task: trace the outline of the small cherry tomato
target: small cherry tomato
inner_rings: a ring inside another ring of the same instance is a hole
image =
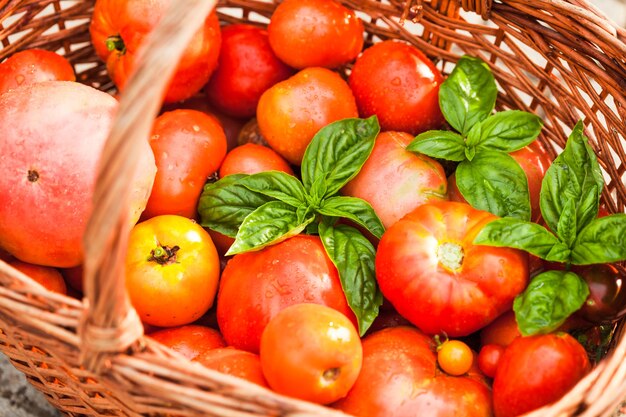
[[[257,119],[261,133],[271,147],[289,162],[295,165],[300,165],[305,151],[313,136],[323,127],[332,122],[346,118],[358,117],[358,113],[354,97],[348,85],[339,74],[327,69],[318,67],[311,67],[303,70],[288,79],[278,83],[270,88],[262,95],[257,108]]]
[[[131,302],[144,323],[160,327],[173,327],[192,323],[203,315],[213,304],[217,288],[220,271],[219,257],[210,236],[203,228],[193,221],[185,217],[172,215],[163,215],[138,223],[132,230],[129,237],[126,264],[126,285]]]
[[[427,130],[439,128],[444,121],[439,105],[438,97],[439,87],[444,79],[442,74],[428,58],[418,49],[410,44],[396,41],[382,41],[366,49],[356,61],[349,77],[349,84],[354,94],[361,117],[377,115],[382,130],[402,131],[415,135]]]
[[[229,115],[241,118],[249,118],[255,115],[258,102],[263,92],[273,85],[291,76],[295,71],[277,58],[270,46],[266,30],[247,24],[234,24],[223,27],[222,32],[222,45],[217,68],[212,75],[206,89],[209,101],[219,110]]]
[[[209,350],[227,346],[221,335],[218,331],[212,328],[198,325],[184,325],[184,326],[162,329],[149,333],[149,337],[179,353],[190,360]]]
[[[363,24],[354,11],[333,0],[285,0],[277,6],[272,16],[268,27],[269,41],[273,49],[280,59],[292,67],[301,69],[316,66],[334,68],[346,64],[356,58],[363,48],[364,40],[364,29]]]
[[[626,277],[615,266],[607,264],[598,264],[582,267],[576,266],[572,270],[580,275],[588,285],[590,293],[587,299],[577,314],[584,319],[597,324],[616,320],[623,316],[626,312]]]
[[[449,375],[458,376],[466,374],[471,368],[474,361],[474,356],[472,351],[466,343],[458,340],[447,340],[437,347],[437,361],[440,368]]]
[[[54,52],[38,49],[30,49],[14,53],[6,60],[0,64],[0,94],[12,89],[25,85],[46,81],[60,80],[67,81],[76,81],[73,67],[66,58]]]
[[[262,371],[259,355],[231,347],[226,347],[222,348],[217,348],[206,351],[195,358],[193,361],[199,363],[208,368],[226,374],[235,376],[257,384],[264,387],[268,387],[267,382]]]
[[[499,345],[493,344],[483,345],[478,355],[478,367],[487,377],[492,378],[494,377],[500,360],[504,352],[505,347]]]
[[[208,177],[218,170],[226,154],[227,143],[224,131],[217,119],[200,111],[180,109],[164,113],[155,120],[150,141],[157,167],[157,171],[152,190],[142,217],[146,219],[159,215],[172,214],[192,218],[196,218],[198,200]]]
[[[321,404],[329,404],[345,396],[356,381],[362,364],[362,349],[360,337],[352,322],[339,311],[323,305],[303,303],[290,306],[281,311],[269,321],[262,334],[260,346],[260,355],[263,372],[271,388],[281,394]]]
[[[222,178],[228,175],[235,174],[252,174],[272,170],[281,171],[293,175],[293,171],[288,162],[272,149],[265,146],[252,143],[247,144],[236,147],[227,154],[219,170],[219,177]]]

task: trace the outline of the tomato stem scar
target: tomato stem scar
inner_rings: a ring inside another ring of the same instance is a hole
[[[439,245],[437,249],[437,256],[440,264],[450,270],[455,271],[461,268],[463,262],[464,256],[464,252],[462,246],[456,243],[446,242]]]

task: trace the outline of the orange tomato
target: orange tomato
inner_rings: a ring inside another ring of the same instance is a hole
[[[219,177],[222,178],[228,175],[235,174],[252,174],[260,172],[273,170],[280,171],[293,175],[293,171],[288,162],[272,149],[265,146],[252,143],[248,143],[237,147],[230,151],[226,156],[219,170]]]
[[[218,284],[220,269],[219,257],[208,232],[192,220],[181,216],[162,215],[137,224],[130,233],[126,262],[126,286],[132,303],[142,320],[148,324],[160,327],[173,327],[191,323],[201,317],[213,304]]]
[[[160,115],[155,121],[150,142],[157,166],[157,171],[152,190],[145,209],[142,215],[143,219],[165,214],[173,214],[191,218],[196,218],[198,200],[208,177],[218,170],[226,154],[227,142],[223,128],[216,118],[199,111],[179,109]]]
[[[13,260],[7,263],[14,268],[28,276],[50,291],[51,291],[63,294],[67,294],[67,288],[62,275],[59,270],[55,268],[37,265],[16,260]]]
[[[442,343],[437,349],[437,360],[439,365],[443,371],[450,375],[458,376],[468,373],[472,366],[474,361],[474,354],[467,344],[458,340],[449,340]]]
[[[262,94],[257,109],[257,119],[261,133],[271,147],[292,164],[300,165],[306,148],[315,134],[323,127],[330,123],[341,119],[359,117],[354,97],[347,83],[336,73],[328,69],[317,67],[311,67],[303,70],[288,79],[274,85]]]
[[[158,330],[149,334],[149,337],[181,354],[190,360],[209,350],[227,346],[221,335],[218,331],[212,328],[198,325],[186,325],[178,327]]]
[[[346,64],[356,58],[363,48],[364,40],[364,28],[363,24],[354,11],[344,6],[339,2],[334,0],[285,0],[276,7],[268,27],[269,42],[278,57],[287,64],[295,68],[302,68],[318,66],[330,68],[335,68]]]
[[[284,309],[271,319],[264,330],[261,338],[260,353],[262,370],[271,388],[281,394],[321,404],[329,404],[345,396],[354,384],[359,374],[362,363],[362,347],[359,335],[351,321],[343,314],[329,307],[318,304],[303,303],[293,305]]]
[[[268,387],[265,377],[263,375],[259,355],[231,347],[218,348],[207,351],[195,358],[194,361],[199,363],[206,367],[222,373],[235,376],[257,384],[264,387]]]

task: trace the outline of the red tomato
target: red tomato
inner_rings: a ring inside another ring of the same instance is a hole
[[[187,325],[183,326],[158,330],[149,334],[149,337],[179,353],[190,360],[209,350],[226,346],[225,342],[218,331],[209,327],[194,325]]]
[[[444,201],[422,205],[386,230],[379,244],[376,259],[376,275],[383,295],[393,304],[397,311],[422,330],[430,334],[444,333],[451,337],[465,336],[480,329],[511,308],[514,299],[526,286],[528,279],[527,253],[518,250],[475,245],[472,242],[479,231],[489,222],[498,218],[490,213],[474,209],[467,204]]]
[[[84,288],[83,275],[83,265],[79,265],[74,267],[61,269],[60,271],[64,278],[66,283],[73,289],[81,293],[82,293]]]
[[[481,371],[487,376],[491,378],[495,376],[499,362],[504,352],[505,347],[499,345],[493,344],[487,344],[482,347],[478,355],[478,366]]]
[[[143,322],[157,327],[173,327],[192,323],[206,313],[213,303],[217,289],[220,271],[219,257],[208,233],[196,223],[185,217],[169,215],[155,217],[137,224],[130,233],[126,261],[126,285],[130,299]]]
[[[30,49],[15,53],[6,60],[0,64],[0,94],[23,85],[28,85],[40,82],[57,80],[68,81],[76,81],[73,67],[66,58],[54,52],[38,49]]]
[[[356,381],[362,364],[362,351],[361,340],[355,327],[347,317],[335,309],[319,304],[300,303],[286,307],[270,320],[262,334],[260,349],[260,355],[263,372],[271,388],[281,394],[321,404],[328,404],[345,396]]]
[[[349,196],[358,197],[370,203],[385,227],[389,227],[405,215],[419,206],[427,202],[447,199],[447,179],[442,166],[436,160],[424,155],[418,155],[405,150],[406,146],[415,138],[407,133],[395,132],[382,132],[378,136],[371,154],[355,178],[348,183],[342,188],[341,193]]]
[[[352,320],[356,327],[356,318],[347,303],[335,266],[328,257],[319,237],[313,236],[298,235],[258,251],[235,255],[228,263],[222,274],[217,301],[217,318],[220,329],[227,343],[235,347],[257,353],[260,345],[261,335],[269,320],[286,307],[299,303],[314,303],[326,305],[341,312]]]
[[[235,24],[226,26],[222,30],[222,45],[217,68],[211,77],[206,89],[211,104],[228,115],[243,118],[249,118],[255,115],[258,102],[263,92],[273,85],[291,76],[295,71],[277,58],[270,46],[266,30],[247,24]]]
[[[91,40],[97,54],[106,64],[110,76],[120,90],[123,90],[128,78],[134,69],[136,56],[141,44],[162,18],[171,0],[96,0],[90,27]],[[217,64],[221,42],[220,23],[214,10],[207,18],[204,25],[194,36],[183,53],[164,98],[165,102],[174,102],[186,99],[197,93],[208,81]]]
[[[560,333],[517,338],[508,346],[499,362],[493,383],[493,398],[495,417],[516,417],[556,401],[577,384],[590,370],[590,364],[585,350],[573,337],[566,333]]]
[[[539,205],[541,185],[546,172],[551,164],[551,159],[543,146],[538,140],[517,151],[511,153],[510,156],[516,160],[527,176],[532,211],[531,218],[534,221],[539,221],[541,214]],[[456,184],[455,174],[452,174],[449,179],[449,197],[451,201],[466,202],[465,198],[461,194]]]
[[[228,175],[235,174],[252,174],[272,170],[281,171],[289,174],[294,175],[293,171],[288,162],[272,149],[268,147],[252,143],[248,143],[232,149],[226,156],[219,170],[219,177],[222,178]]]
[[[48,290],[62,294],[67,294],[67,288],[62,275],[59,270],[55,268],[37,265],[16,260],[11,260],[9,265],[28,276]]]
[[[364,29],[363,24],[353,10],[347,8],[335,0],[285,0],[276,7],[269,24],[268,28],[270,44],[280,59],[295,68],[301,69],[316,66],[334,68],[346,64],[356,58],[363,48],[364,40]]]
[[[302,70],[290,78],[276,84],[270,88],[262,95],[257,108],[257,119],[261,133],[271,147],[289,162],[295,165],[300,165],[305,151],[313,136],[323,127],[332,122],[346,118],[353,118],[358,116],[357,108],[351,91],[346,82],[336,73],[325,68],[313,67]]]
[[[229,347],[208,350],[195,358],[193,362],[197,362],[210,369],[226,374],[235,376],[257,384],[264,387],[269,388],[262,371],[259,355],[253,353]]]
[[[521,336],[521,333],[517,324],[514,311],[510,310],[503,314],[493,321],[480,331],[481,346],[492,344],[494,344],[506,347],[515,339]]]
[[[157,166],[157,172],[152,190],[142,217],[145,219],[164,214],[173,214],[191,218],[196,218],[198,200],[208,177],[218,169],[226,153],[227,144],[224,132],[219,122],[216,118],[195,110],[175,110],[161,115],[155,120],[150,142]]]
[[[444,79],[442,74],[428,58],[417,48],[409,44],[395,41],[382,41],[365,50],[355,63],[349,78],[349,84],[354,94],[361,117],[378,116],[382,130],[402,131],[415,135],[424,131],[438,128],[445,122],[439,106],[438,97],[439,87]]]
[[[486,381],[474,365],[466,376],[454,377],[438,371],[436,356],[431,338],[414,328],[402,327],[386,328],[363,338],[363,364],[355,385],[345,398],[337,402],[333,406],[352,415],[363,417],[403,417],[426,416],[449,417],[486,417],[492,415],[490,391]]]

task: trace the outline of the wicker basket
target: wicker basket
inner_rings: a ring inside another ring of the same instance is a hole
[[[206,369],[143,337],[141,324],[127,300],[121,274],[128,231],[122,217],[127,174],[132,171],[138,143],[148,136],[171,65],[189,36],[217,2],[213,0],[183,0],[174,7],[150,42],[160,49],[148,48],[141,66],[122,97],[118,119],[106,147],[96,191],[96,209],[90,221],[86,238],[86,301],[82,302],[46,291],[31,280],[0,261],[0,348],[54,406],[69,416],[127,416],[150,415],[202,416],[322,416],[343,415],[331,409],[282,397],[250,383]],[[465,52],[491,62],[500,90],[498,109],[513,108],[537,112],[546,123],[541,140],[554,152],[563,146],[571,127],[582,117],[608,181],[603,199],[610,212],[626,211],[626,33],[584,0],[461,0],[402,1],[344,0],[346,5],[359,11],[366,25],[368,43],[391,38],[405,39],[425,51],[444,72],[449,72],[456,59]],[[62,52],[74,63],[80,81],[111,93],[114,89],[89,42],[88,24],[94,0],[0,0],[0,61],[19,50],[38,47]],[[598,416],[612,413],[626,393],[626,342],[620,322],[617,340],[609,355],[589,375],[557,403],[531,414],[539,416]],[[278,1],[224,0],[217,7],[223,22],[246,21],[265,25]]]

